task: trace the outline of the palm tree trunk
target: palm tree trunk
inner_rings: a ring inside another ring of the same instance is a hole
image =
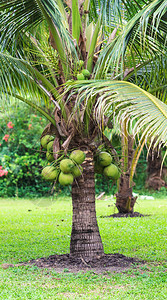
[[[116,195],[116,206],[120,214],[121,213],[133,213],[134,206],[136,201],[137,197],[134,197],[132,193],[132,184],[130,181],[130,172],[132,165],[132,161],[134,153],[134,138],[131,136],[126,135],[122,137],[122,157],[123,155],[122,162],[122,169],[123,171],[120,178],[118,191]]]
[[[134,197],[132,193],[132,187],[130,187],[129,180],[129,176],[128,172],[125,174],[121,174],[119,185],[119,190],[117,194],[116,195],[116,206],[120,214],[121,213],[133,213],[134,206],[136,201],[137,197]]]
[[[91,258],[103,255],[104,253],[102,242],[100,235],[96,217],[95,202],[95,187],[94,172],[93,153],[89,151],[87,154],[86,160],[83,164],[83,176],[78,177],[74,182],[72,186],[72,194],[73,214],[73,218],[70,249],[70,254],[77,257],[87,258]]]
[[[163,177],[165,177],[164,174],[165,168],[162,168],[162,173],[161,170],[162,165],[162,161],[161,148],[160,150],[158,146],[156,147],[154,147],[154,142],[149,152],[148,158],[147,171],[147,175],[146,186],[147,188],[151,188],[155,190],[160,190],[160,188],[165,186],[165,182]],[[156,143],[156,140],[155,141]]]

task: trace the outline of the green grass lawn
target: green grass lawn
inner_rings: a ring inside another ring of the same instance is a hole
[[[149,214],[149,216],[142,218],[102,218],[115,212],[114,200],[110,200],[110,196],[101,200],[97,200],[97,217],[105,252],[108,253],[120,253],[124,255],[146,260],[146,264],[127,270],[122,273],[107,273],[99,275],[92,271],[86,273],[82,272],[75,274],[70,273],[66,269],[60,274],[53,270],[40,269],[30,266],[11,267],[6,269],[0,268],[0,299],[24,299],[61,299],[125,299],[129,300],[134,299],[163,299],[167,299],[167,200],[138,200],[134,210],[144,214]],[[17,263],[35,258],[47,256],[54,254],[69,253],[72,212],[71,198],[59,197],[53,201],[41,199],[28,200],[2,199],[0,201],[0,263]]]

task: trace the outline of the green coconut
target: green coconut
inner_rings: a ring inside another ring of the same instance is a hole
[[[53,145],[54,141],[50,141],[47,145],[47,152],[53,153]]]
[[[59,183],[62,185],[68,185],[73,183],[74,178],[72,174],[70,173],[66,174],[62,172],[61,172],[59,176]]]
[[[82,73],[84,76],[89,78],[90,77],[90,73],[87,69],[83,69],[82,72]]]
[[[54,140],[54,137],[50,135],[46,135],[42,137],[41,140],[41,144],[44,149],[47,149],[47,145],[49,142]]]
[[[77,163],[78,164],[82,164],[85,159],[86,156],[84,152],[80,150],[75,150],[73,151],[72,151],[70,155],[70,159]]]
[[[85,78],[85,77],[82,73],[78,73],[80,74],[77,74],[77,80],[84,80]]]
[[[118,169],[116,165],[112,164],[110,164],[110,165],[104,168],[104,172],[103,172],[105,176],[110,177],[116,180],[119,178],[120,174]]]
[[[79,60],[79,64],[81,68],[82,67],[84,66],[84,61],[83,60]]]
[[[74,166],[74,164],[71,159],[65,159],[61,160],[60,164],[60,168],[63,173],[71,173],[72,170]]]
[[[46,166],[42,171],[42,172],[41,174],[44,179],[48,181],[55,181],[57,178],[59,173],[58,169],[54,168],[56,167],[50,166]]]
[[[101,166],[105,166],[103,167],[110,165],[112,161],[112,159],[111,155],[107,152],[101,152],[99,155],[98,159]]]
[[[97,162],[95,162],[94,167],[94,169],[95,173],[99,174],[103,174],[104,167],[102,166]]]
[[[50,162],[54,161],[55,160],[53,154],[49,152],[47,152],[46,155],[46,159]]]
[[[72,169],[72,174],[74,178],[81,176],[83,172],[83,170],[82,166],[75,165]]]

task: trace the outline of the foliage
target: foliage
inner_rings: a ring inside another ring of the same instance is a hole
[[[40,152],[40,144],[39,140],[40,136],[42,130],[45,125],[45,120],[40,116],[35,114],[24,106],[22,106],[8,115],[3,114],[3,122],[1,122],[0,141],[0,164],[7,173],[0,177],[0,182],[1,186],[0,191],[0,197],[9,196],[14,196],[21,197],[24,195],[30,196],[47,194],[49,185],[43,182],[40,175],[42,166],[46,164],[44,160],[44,154]]]
[[[24,0],[24,4],[19,0],[15,3],[11,0],[6,3],[2,1],[0,8],[1,12],[0,30],[1,34],[2,50],[0,54],[0,64],[3,70],[0,77],[3,96],[7,98],[12,96],[25,102],[39,110],[55,127],[59,127],[59,122],[47,109],[54,106],[61,111],[61,116],[64,120],[66,125],[66,139],[75,135],[75,121],[77,117],[78,130],[88,136],[90,132],[90,116],[95,113],[97,121],[101,124],[94,108],[97,97],[103,91],[103,96],[95,106],[100,112],[106,99],[111,109],[110,116],[115,106],[123,118],[127,117],[125,113],[129,113],[129,106],[133,104],[130,115],[136,111],[135,118],[140,118],[139,123],[142,129],[146,125],[148,135],[158,135],[165,142],[164,132],[161,125],[166,117],[166,106],[161,105],[156,98],[130,83],[120,82],[115,79],[129,80],[133,77],[137,78],[139,69],[143,74],[148,69],[147,74],[155,74],[155,60],[157,66],[165,64],[166,60],[166,4],[166,0],[142,1],[134,8],[135,1],[114,2],[110,1],[84,1],[84,4],[74,0],[67,3],[63,1],[44,0],[30,1]],[[70,104],[73,97],[67,98],[64,94],[63,84],[67,83],[69,87],[74,88],[72,80],[76,81],[79,59],[83,59],[85,68],[87,67],[93,80],[92,87],[88,80],[79,82],[84,93],[88,83],[88,89],[95,87],[95,96],[91,92],[84,103],[84,111],[81,104],[85,94],[81,94],[76,102],[73,98],[74,110]],[[147,76],[147,87],[154,91],[157,80]],[[140,104],[144,99],[147,109],[144,116]],[[165,96],[166,82],[161,82],[162,92]],[[160,123],[155,132],[154,122],[158,120]],[[155,75],[165,79],[161,71]],[[156,114],[151,114],[151,121],[149,112],[155,109]],[[68,119],[72,128],[68,129],[67,120]],[[76,108],[80,110],[80,114],[76,115]],[[18,14],[27,18],[17,18]],[[142,85],[136,79],[135,83]],[[108,87],[103,90],[103,84]],[[41,110],[41,95],[43,106]],[[134,128],[138,132],[138,125]],[[29,15],[25,14],[28,9]],[[143,118],[146,123],[142,124]],[[29,90],[28,97],[25,96]],[[12,31],[14,34],[11,40]],[[92,12],[87,15],[87,11]],[[3,30],[6,25],[7,30]],[[115,104],[120,99],[118,105]],[[153,130],[148,126],[152,126]]]
[[[3,68],[0,78],[3,96],[10,100],[11,95],[35,108],[47,118],[54,126],[58,132],[56,150],[62,149],[66,151],[71,142],[78,133],[81,135],[81,140],[85,138],[92,141],[95,147],[97,138],[102,139],[98,132],[91,137],[90,133],[94,132],[92,127],[97,130],[97,125],[103,131],[107,116],[112,123],[112,113],[118,113],[118,122],[128,119],[132,125],[137,118],[133,131],[135,134],[144,129],[141,140],[148,138],[152,135],[158,136],[157,142],[166,142],[164,126],[167,117],[166,106],[160,103],[157,98],[131,83],[124,81],[129,80],[145,88],[161,98],[165,99],[166,87],[165,75],[166,55],[165,47],[166,37],[165,1],[141,1],[136,9],[133,2],[114,3],[106,1],[95,3],[91,1],[84,1],[83,7],[77,0],[69,2],[45,0],[39,1],[31,0],[31,5],[25,0],[24,5],[19,1],[11,6],[3,1],[0,8],[2,13],[0,25],[2,46],[0,57]],[[76,81],[77,75],[87,67],[92,80],[86,80]],[[17,18],[17,14],[25,16],[28,9],[29,14],[24,21]],[[156,93],[156,82],[160,83],[160,91]],[[90,116],[95,116],[95,123],[90,122]],[[15,19],[15,23],[11,26],[10,18]],[[14,31],[15,35],[10,40],[10,34]],[[20,28],[22,32],[22,40],[20,40]],[[52,112],[55,105],[55,117]],[[91,13],[86,15],[90,8]],[[147,81],[147,86],[142,83]],[[153,77],[156,72],[157,78]],[[7,30],[3,31],[5,25]]]

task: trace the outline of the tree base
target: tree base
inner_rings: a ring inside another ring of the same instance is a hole
[[[117,193],[116,196],[116,206],[119,212],[120,213],[124,214],[129,213],[133,213],[134,206],[136,202],[137,198],[137,197],[132,196],[126,197],[122,197],[124,196]]]
[[[146,188],[152,188],[154,190],[160,190],[161,187],[165,187],[165,182],[161,177],[156,175],[153,175],[149,177],[146,182]]]
[[[93,258],[86,261],[82,258],[78,258],[70,255],[70,254],[57,255],[53,255],[46,258],[41,258],[32,260],[26,263],[22,263],[18,265],[35,265],[40,268],[52,268],[56,270],[56,272],[74,272],[72,273],[80,272],[81,270],[85,271],[89,271],[93,269],[95,271],[99,273],[103,273],[107,271],[114,272],[118,272],[126,270],[126,269],[134,266],[137,264],[142,264],[145,262],[131,257],[127,257],[123,255],[118,253],[113,253],[115,254],[105,254],[101,257],[97,258]]]
[[[124,218],[131,217],[129,218],[144,217],[148,216],[150,215],[145,215],[138,212],[133,212],[131,213],[117,213],[107,216],[101,216],[101,218]]]

